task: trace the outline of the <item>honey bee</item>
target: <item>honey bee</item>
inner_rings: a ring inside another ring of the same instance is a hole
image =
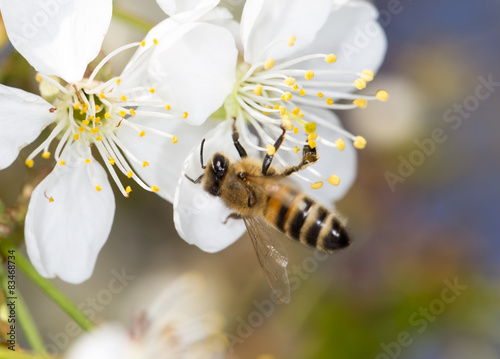
[[[246,226],[265,276],[276,297],[287,304],[290,299],[290,288],[286,268],[288,261],[286,252],[279,240],[279,232],[296,241],[308,246],[329,252],[346,247],[350,244],[350,238],[342,222],[335,213],[320,204],[306,194],[283,182],[286,177],[305,168],[318,160],[317,152],[307,144],[303,147],[302,160],[298,165],[289,167],[281,171],[271,165],[274,155],[268,153],[263,160],[249,157],[239,141],[239,135],[234,121],[232,139],[241,159],[234,161],[222,153],[215,153],[210,159],[208,164],[204,166],[203,151],[205,140],[201,142],[200,160],[204,173],[195,180],[185,175],[192,182],[203,186],[204,190],[213,196],[219,197],[226,206],[235,211],[229,215],[224,223],[231,219],[243,219]],[[283,128],[283,132],[274,144],[275,153],[284,141],[286,130]]]

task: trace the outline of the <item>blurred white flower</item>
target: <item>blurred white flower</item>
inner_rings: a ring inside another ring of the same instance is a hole
[[[379,13],[370,3],[358,0],[344,1],[319,0],[312,3],[296,0],[247,0],[244,6],[240,25],[219,13],[218,19],[212,11],[201,19],[227,28],[235,38],[235,43],[239,50],[238,63],[231,93],[227,96],[223,108],[210,117],[224,121],[212,121],[217,127],[207,134],[204,151],[206,160],[216,151],[224,151],[237,159],[238,155],[234,148],[231,135],[233,118],[235,118],[242,145],[258,157],[269,150],[282,131],[281,126],[287,129],[286,139],[275,157],[275,164],[285,166],[298,164],[303,145],[307,143],[313,148],[317,146],[320,161],[302,172],[294,175],[300,186],[312,196],[330,204],[342,197],[353,183],[356,172],[356,149],[365,148],[366,142],[363,137],[354,135],[344,130],[335,114],[331,110],[343,110],[366,107],[369,100],[387,100],[387,93],[382,90],[373,95],[358,95],[350,92],[364,89],[382,62],[386,49],[386,37],[381,27],[376,21]],[[188,242],[208,252],[216,252],[230,245],[246,231],[242,221],[232,221],[222,225],[230,212],[219,199],[208,196],[202,189],[181,175],[174,202],[174,221],[179,234]],[[201,173],[199,158],[199,145],[191,150],[184,164],[184,172],[194,179]],[[370,24],[370,36],[364,35],[368,40],[361,46],[357,40],[358,34]],[[325,181],[334,185],[318,191]],[[346,48],[351,50],[345,57]]]
[[[45,277],[58,277],[72,283],[79,283],[90,277],[98,254],[110,233],[115,209],[114,196],[105,170],[94,158],[92,152],[99,154],[120,191],[128,198],[133,186],[122,184],[117,172],[121,173],[141,187],[172,201],[179,170],[169,177],[173,167],[181,168],[185,153],[199,140],[189,141],[192,134],[188,126],[179,126],[184,121],[191,121],[189,104],[198,100],[201,91],[206,91],[205,85],[218,90],[209,99],[213,104],[192,112],[193,121],[206,117],[222,104],[229,91],[213,85],[221,73],[234,73],[235,59],[222,60],[216,64],[206,62],[203,53],[225,45],[218,33],[230,40],[229,45],[234,48],[234,41],[227,30],[208,24],[184,25],[171,21],[167,22],[168,33],[160,38],[148,37],[147,41],[125,45],[105,57],[88,78],[84,76],[86,67],[97,55],[111,19],[112,0],[73,1],[47,4],[32,0],[17,2],[0,0],[0,7],[8,35],[14,46],[38,72],[42,97],[0,84],[0,104],[3,114],[0,120],[3,130],[0,134],[0,170],[9,167],[23,147],[35,140],[46,126],[54,124],[49,135],[26,159],[26,165],[31,168],[38,153],[45,159],[52,157],[57,161],[55,168],[33,191],[26,218],[25,235],[28,254],[34,266]],[[102,82],[96,80],[97,74],[110,58],[130,48],[139,48],[121,75]],[[180,137],[185,134],[184,148],[174,149],[173,145],[179,141],[174,132]],[[207,39],[204,46],[198,46],[200,35],[213,34],[213,40]],[[48,151],[53,142],[58,142],[53,154]],[[149,72],[151,66],[163,71]]]
[[[147,359],[151,358],[186,359],[213,359],[225,357],[226,340],[221,331],[222,321],[219,315],[207,312],[204,308],[205,299],[201,296],[204,283],[198,275],[188,274],[180,278],[165,289],[140,317],[135,318],[132,329],[128,330],[119,324],[106,324],[85,335],[78,339],[65,355],[66,359],[85,359],[89,358],[98,359]]]

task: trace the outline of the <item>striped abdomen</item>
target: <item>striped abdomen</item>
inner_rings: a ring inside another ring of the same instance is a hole
[[[343,225],[333,212],[320,205],[304,193],[298,192],[286,186],[280,186],[268,196],[266,200],[266,205],[264,209],[264,217],[269,223],[289,237],[307,245],[326,251],[331,251],[345,247],[350,244],[350,239]]]

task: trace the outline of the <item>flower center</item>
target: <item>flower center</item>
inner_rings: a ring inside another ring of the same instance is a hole
[[[50,101],[54,106],[51,111],[57,111],[55,126],[43,143],[28,156],[26,163],[27,167],[32,167],[34,163],[33,159],[37,154],[42,153],[42,157],[48,159],[51,155],[49,147],[54,139],[59,140],[54,153],[54,157],[59,167],[66,165],[65,154],[74,142],[78,143],[79,155],[86,164],[93,166],[92,148],[96,149],[108,169],[111,176],[124,196],[128,197],[132,190],[130,186],[124,186],[116,174],[115,167],[128,178],[133,180],[146,190],[154,192],[160,191],[157,186],[144,183],[132,169],[131,163],[144,167],[150,166],[146,159],[139,159],[131,153],[118,137],[116,133],[121,126],[127,126],[135,130],[138,136],[142,138],[148,133],[152,133],[171,139],[174,144],[178,142],[177,137],[154,128],[149,127],[134,121],[134,117],[141,115],[145,116],[167,118],[176,118],[187,117],[186,113],[173,113],[169,105],[162,102],[153,96],[155,89],[142,87],[124,88],[120,87],[121,78],[115,77],[105,82],[95,80],[95,75],[112,56],[125,49],[139,45],[144,46],[144,43],[135,43],[121,48],[106,57],[96,68],[90,77],[76,83],[63,86],[57,81],[50,77],[39,74],[37,76],[43,97]],[[148,54],[144,53],[135,61],[139,62]],[[94,183],[96,190],[101,191],[101,184]]]
[[[268,58],[251,65],[241,62],[238,68],[238,80],[233,92],[228,98],[225,104],[227,117],[234,117],[238,119],[243,138],[248,145],[260,151],[272,152],[274,140],[281,131],[280,127],[297,134],[302,131],[306,137],[305,142],[292,136],[287,136],[281,150],[297,152],[307,142],[311,148],[315,148],[317,142],[344,151],[345,143],[343,138],[323,138],[316,130],[317,123],[336,132],[341,136],[353,142],[354,148],[363,149],[366,145],[366,141],[363,137],[354,135],[310,111],[311,107],[338,110],[344,110],[367,107],[368,101],[374,100],[387,101],[388,93],[382,89],[374,95],[366,95],[352,94],[351,91],[364,89],[374,76],[373,71],[367,69],[356,72],[344,70],[334,67],[337,57],[333,54],[316,53],[280,61]],[[247,124],[253,127],[263,143],[267,143],[267,146],[258,146],[248,141]],[[333,185],[339,185],[338,177],[333,175],[327,178],[316,172],[311,168],[306,169],[322,180],[326,180]],[[269,44],[262,53],[280,42],[287,41],[289,46],[293,46],[297,38],[292,36],[288,39],[279,39]],[[297,175],[311,183],[311,188],[320,188],[323,181],[310,181]],[[343,81],[334,81],[340,77]],[[306,66],[319,70],[314,71]]]

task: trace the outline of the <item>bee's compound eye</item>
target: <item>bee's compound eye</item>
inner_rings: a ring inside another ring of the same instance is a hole
[[[217,175],[221,176],[226,172],[228,165],[228,161],[226,157],[220,154],[215,154],[212,160],[212,164],[213,172]]]

